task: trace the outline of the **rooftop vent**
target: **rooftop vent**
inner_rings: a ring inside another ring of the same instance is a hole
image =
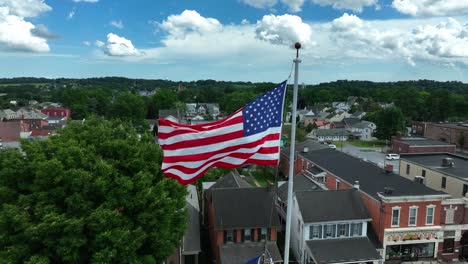
[[[309,149],[308,147],[304,147],[303,150],[304,153],[306,153],[310,150]]]
[[[452,158],[443,158],[442,161],[442,166],[445,167],[452,167],[454,166],[454,162]]]
[[[355,181],[354,186],[353,185],[354,189],[360,190],[359,189],[360,187],[359,182],[360,181]]]
[[[390,187],[385,187],[384,190],[384,194],[392,195],[391,194],[393,193],[394,189]]]

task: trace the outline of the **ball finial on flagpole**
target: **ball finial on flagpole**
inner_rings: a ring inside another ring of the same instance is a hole
[[[296,58],[300,57],[299,56],[299,50],[301,47],[301,43],[300,42],[296,42],[294,46],[297,52],[296,54]]]

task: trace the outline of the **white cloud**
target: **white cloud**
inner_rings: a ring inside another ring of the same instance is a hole
[[[99,1],[100,0],[73,0],[73,2],[82,2],[95,3]]]
[[[32,33],[36,27],[31,23],[26,21],[21,17],[16,15],[10,14],[8,7],[0,7],[0,43],[7,47],[7,49],[17,51],[42,52],[48,52],[50,49],[45,38],[37,36]]]
[[[131,41],[125,38],[112,33],[107,34],[107,43],[104,49],[104,51],[107,55],[112,56],[116,56],[120,57],[127,56],[138,56],[143,54],[140,51],[134,47]]]
[[[5,7],[9,8],[9,14],[11,15],[18,16],[23,18],[28,17],[35,17],[45,12],[52,10],[52,8],[46,4],[43,0],[0,0],[0,7]]]
[[[468,13],[468,1],[464,0],[393,0],[392,6],[400,12],[406,14],[413,16],[444,16],[465,14]]]
[[[31,30],[31,33],[36,36],[41,38],[50,39],[54,39],[59,37],[57,34],[50,32],[48,28],[45,25],[41,24],[37,24],[34,29]]]
[[[263,9],[272,7],[277,4],[277,0],[240,0],[244,3],[248,5],[256,8]]]
[[[89,41],[83,41],[82,44],[86,46],[91,46],[91,42]]]
[[[187,33],[192,32],[205,33],[210,32],[214,32],[222,30],[222,26],[220,22],[213,18],[207,18],[203,17],[197,12],[193,10],[185,10],[179,15],[171,15],[164,21],[159,25],[161,29],[166,30],[170,34],[174,36],[180,37],[184,37]]]
[[[68,13],[67,18],[69,20],[73,18],[75,14],[75,10],[73,10]]]
[[[100,48],[104,46],[105,44],[105,43],[99,40],[96,40],[95,42],[95,46],[99,47]]]
[[[306,47],[314,45],[312,38],[312,29],[310,25],[303,22],[299,16],[290,15],[286,14],[286,15],[277,16],[273,15],[265,15],[261,21],[257,21],[255,32],[257,38],[273,43],[278,43],[282,44],[291,45],[298,41],[302,43],[304,47]]]
[[[422,21],[414,21],[412,25],[402,27],[396,21],[364,21],[354,15],[343,14],[343,16],[334,20],[329,26],[330,34],[330,38],[340,47],[344,48],[346,56],[362,58],[371,58],[386,59],[398,57],[406,61],[411,65],[415,66],[416,60],[435,61],[433,62],[448,63],[459,62],[468,64],[468,24],[464,25],[453,18],[449,18],[440,22],[424,25],[418,25]]]
[[[118,20],[120,21],[112,21],[109,23],[110,25],[115,27],[119,29],[123,29],[124,27],[123,23],[121,22],[123,21]]]
[[[282,3],[288,6],[289,10],[289,11],[294,12],[298,12],[302,10],[302,5],[303,5],[305,0],[281,0]]]
[[[363,8],[367,6],[370,6],[377,5],[378,0],[312,0],[312,2],[321,6],[331,6],[335,9],[340,9],[338,10],[347,9],[352,10],[358,12],[362,12]]]

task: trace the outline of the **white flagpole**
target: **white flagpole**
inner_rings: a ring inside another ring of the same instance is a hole
[[[295,64],[294,87],[293,98],[292,123],[291,128],[291,140],[289,162],[288,190],[287,210],[286,225],[285,243],[284,254],[284,263],[289,263],[289,255],[290,241],[291,227],[292,205],[293,186],[294,168],[295,145],[296,123],[297,102],[298,92],[298,74],[299,64],[301,61],[299,58],[299,49],[301,48],[301,44],[298,42],[295,43],[296,53],[296,57],[293,61]]]

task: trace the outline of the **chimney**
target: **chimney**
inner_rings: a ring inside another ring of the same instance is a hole
[[[393,188],[389,187],[385,187],[384,190],[384,194],[386,194],[391,195],[393,192]]]
[[[391,164],[386,164],[385,168],[385,172],[388,173],[392,173],[393,171],[393,165]]]
[[[360,181],[355,181],[354,186],[353,185],[354,189],[359,190],[360,187],[359,182]]]
[[[454,167],[454,162],[452,158],[443,158],[442,161],[442,166],[445,167]]]

